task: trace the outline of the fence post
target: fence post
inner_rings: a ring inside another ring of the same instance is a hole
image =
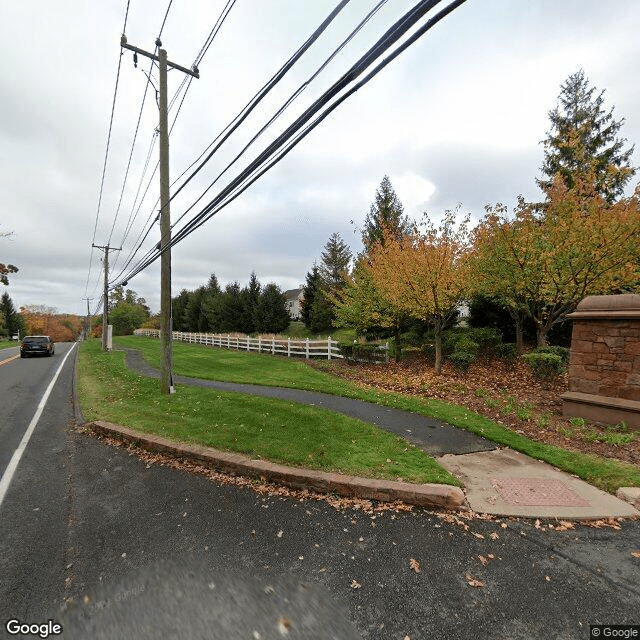
[[[389,345],[388,340],[385,344],[386,351],[385,352],[385,362],[388,363],[389,359]]]
[[[259,333],[258,340],[258,353],[261,353],[261,336]]]
[[[331,336],[328,336],[327,346],[328,348],[328,360],[331,360],[332,352],[332,340]]]
[[[271,347],[272,355],[275,355],[275,337],[272,337],[272,343]]]
[[[306,338],[306,342],[305,355],[306,359],[309,359],[309,338]]]
[[[287,340],[287,357],[291,357],[291,340],[289,337]]]

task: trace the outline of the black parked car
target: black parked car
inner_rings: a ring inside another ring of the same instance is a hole
[[[41,355],[52,356],[54,353],[54,341],[48,336],[27,336],[23,338],[20,348],[20,354],[22,358],[31,355]]]

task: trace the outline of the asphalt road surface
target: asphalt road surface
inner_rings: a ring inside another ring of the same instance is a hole
[[[11,633],[5,621],[18,620],[20,624],[62,624],[64,637],[109,638],[332,638],[421,639],[434,638],[589,638],[591,624],[640,624],[640,559],[631,554],[640,551],[640,522],[621,522],[621,530],[584,527],[558,532],[524,521],[462,520],[423,510],[369,514],[354,509],[338,510],[326,502],[258,494],[247,488],[213,482],[205,477],[142,461],[124,450],[108,445],[77,429],[73,401],[74,349],[61,371],[0,504],[0,638],[46,637]],[[0,475],[4,474],[70,344],[57,344],[54,358],[18,359],[0,366]]]

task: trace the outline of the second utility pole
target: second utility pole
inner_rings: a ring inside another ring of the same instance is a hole
[[[161,293],[160,298],[161,314],[160,331],[161,353],[161,392],[167,394],[173,393],[172,366],[172,330],[171,297],[171,256],[170,191],[169,168],[169,147],[167,85],[167,66],[174,68],[199,79],[199,73],[197,67],[190,70],[167,60],[167,51],[161,48],[162,44],[157,38],[158,56],[142,50],[127,43],[126,35],[121,36],[121,46],[159,62],[159,138],[160,160],[160,224],[161,238],[160,242],[161,256]]]

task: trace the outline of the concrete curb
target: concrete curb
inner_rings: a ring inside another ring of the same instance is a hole
[[[255,460],[241,454],[223,452],[199,446],[175,442],[162,437],[138,432],[125,427],[102,421],[95,421],[84,425],[98,433],[134,443],[147,450],[173,455],[203,463],[217,471],[260,479],[297,489],[307,489],[322,493],[334,493],[342,496],[376,500],[382,502],[400,501],[415,506],[456,510],[466,508],[464,492],[460,488],[442,484],[414,484],[365,478],[289,467],[261,460]]]

